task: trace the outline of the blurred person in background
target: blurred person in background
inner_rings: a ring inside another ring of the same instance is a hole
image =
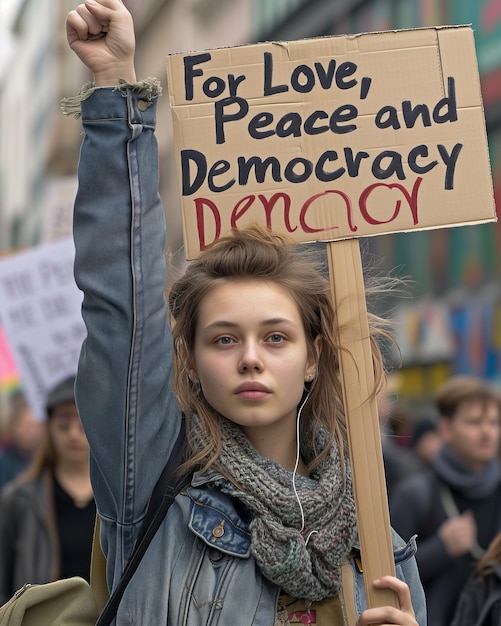
[[[412,412],[408,406],[400,400],[391,406],[387,420],[387,427],[396,445],[407,449],[410,445],[413,431],[413,424],[414,420]]]
[[[498,455],[501,432],[501,407],[499,393],[483,381],[472,377],[458,376],[450,379],[437,392],[435,402],[439,415],[437,426],[443,443],[431,462],[430,468],[407,478],[397,485],[390,500],[390,513],[393,526],[404,539],[418,534],[417,562],[427,599],[428,613],[428,626],[450,626],[460,593],[485,550],[501,528],[501,466]]]
[[[27,468],[32,458],[34,450],[36,449],[42,435],[43,428],[41,423],[36,419],[28,404],[22,392],[16,391],[9,397],[8,408],[8,422],[2,449],[0,453],[0,488],[5,484],[13,479]]]
[[[44,433],[32,462],[27,471],[5,486],[0,493],[0,603],[6,602],[14,592],[26,583],[45,583],[58,579],[77,575],[89,580],[92,539],[96,513],[89,473],[89,447],[75,406],[74,393],[75,376],[71,376],[60,383],[49,393],[46,403],[47,418],[44,424]]]
[[[399,417],[401,414],[403,423],[407,424],[409,419],[407,409],[400,406],[397,396],[392,388],[391,378],[389,387],[378,396],[378,410],[380,427],[383,461],[388,498],[390,498],[397,484],[404,479],[422,470],[422,464],[411,449],[398,443],[398,437],[391,426],[401,422]]]
[[[461,594],[454,618],[451,626],[499,626],[501,622],[501,532],[491,543],[486,553],[478,563],[473,574]]]
[[[422,462],[424,467],[428,467],[432,462],[436,454],[442,446],[442,440],[436,424],[434,420],[427,418],[422,418],[415,423],[410,442],[410,447]]]

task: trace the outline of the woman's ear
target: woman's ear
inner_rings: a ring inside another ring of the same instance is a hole
[[[322,346],[322,340],[320,336],[317,336],[314,341],[313,346],[313,350],[309,350],[309,352],[305,374],[305,382],[311,382],[316,377],[318,369],[318,364]]]
[[[192,354],[188,350],[185,345],[184,350],[184,360],[186,371],[192,383],[198,383],[199,379],[195,361]]]
[[[322,339],[320,335],[319,335],[315,338],[314,342],[315,356],[316,363],[318,364],[318,363],[322,349]]]

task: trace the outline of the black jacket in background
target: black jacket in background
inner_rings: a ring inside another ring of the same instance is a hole
[[[499,626],[501,623],[501,565],[497,564],[493,566],[493,571],[485,576],[482,581],[476,574],[472,576],[461,594],[454,619],[451,626]]]

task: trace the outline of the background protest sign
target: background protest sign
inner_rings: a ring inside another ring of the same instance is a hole
[[[0,260],[0,318],[20,376],[22,388],[37,418],[43,419],[45,415],[44,406],[47,391],[66,376],[75,373],[81,345],[86,333],[81,314],[82,295],[75,283],[73,275],[74,247],[72,239],[68,238],[55,243],[34,248]]]
[[[0,392],[4,391],[9,392],[16,389],[20,386],[20,382],[17,367],[8,344],[4,330],[0,324]]]
[[[167,69],[174,128],[176,159],[180,183],[186,257],[191,259],[222,234],[254,221],[300,241],[327,241],[401,231],[486,222],[495,218],[489,158],[472,29],[464,26],[388,32],[260,44],[168,56]]]
[[[374,33],[291,42],[278,42],[170,56],[166,59],[181,198],[186,256],[192,259],[223,234],[255,222],[300,242],[326,241],[339,344],[340,369],[354,483],[359,536],[368,606],[399,605],[392,591],[374,589],[372,582],[385,574],[395,574],[374,382],[374,375],[358,237],[387,233],[480,223],[496,220],[482,100],[472,30],[465,26]]]

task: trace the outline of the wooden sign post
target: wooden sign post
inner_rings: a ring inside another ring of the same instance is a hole
[[[167,70],[181,198],[186,257],[193,258],[223,235],[255,223],[300,242],[328,241],[329,270],[341,346],[340,363],[368,606],[396,605],[394,594],[373,589],[372,580],[395,572],[377,410],[358,237],[398,232],[482,223],[496,220],[484,117],[472,29],[463,26],[398,31],[259,44],[168,56]]]
[[[373,588],[372,582],[384,574],[395,575],[387,496],[381,447],[380,432],[376,398],[372,395],[374,388],[374,376],[365,297],[363,275],[359,243],[356,238],[327,244],[331,288],[336,312],[340,345],[347,348],[339,353],[341,379],[343,388],[345,412],[348,417],[347,426],[355,496],[364,577],[368,606],[399,606],[391,590]]]

